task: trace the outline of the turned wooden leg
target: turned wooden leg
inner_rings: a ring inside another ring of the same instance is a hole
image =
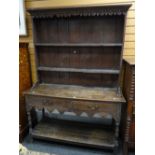
[[[114,148],[113,153],[114,155],[118,155],[118,146],[114,146],[116,147]]]
[[[114,155],[117,155],[118,153],[118,149],[119,145],[118,141],[119,131],[119,122],[116,121],[115,124],[115,142]]]
[[[123,147],[123,155],[128,155],[128,143],[126,142],[124,142]]]
[[[45,109],[43,107],[42,112],[42,118],[46,117],[45,116]]]
[[[30,138],[30,142],[33,142],[32,135],[32,122],[31,115],[31,111],[29,107],[27,107],[27,112],[28,118],[29,132]]]
[[[129,115],[127,118],[127,121],[125,133],[125,138],[123,146],[123,153],[124,155],[128,155],[128,145],[129,135],[129,131],[131,119]]]

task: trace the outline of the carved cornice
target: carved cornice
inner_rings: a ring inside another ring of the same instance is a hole
[[[34,19],[35,18],[51,18],[55,17],[60,18],[64,18],[74,16],[107,16],[120,15],[124,15],[128,12],[127,11],[131,5],[120,5],[118,6],[107,6],[89,7],[71,8],[64,8],[54,9],[50,8],[44,9],[29,9],[28,11]]]

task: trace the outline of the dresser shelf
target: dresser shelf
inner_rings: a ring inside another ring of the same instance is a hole
[[[35,43],[35,46],[46,46],[61,47],[122,47],[123,44],[121,43]]]
[[[97,101],[104,102],[102,101],[113,102],[125,102],[125,100],[122,94],[118,95],[117,90],[117,88],[111,88],[93,87],[80,86],[72,85],[54,84],[47,84],[43,83],[41,84],[37,84],[37,85],[33,87],[33,89],[26,92],[25,93],[25,94],[30,95],[42,96],[58,98],[72,99],[82,100],[89,101]]]
[[[119,74],[120,72],[120,70],[114,69],[89,69],[75,68],[65,68],[51,67],[38,67],[38,71],[46,71],[61,72],[72,72],[87,73],[97,73],[101,74],[99,73],[106,74]]]
[[[39,123],[37,125],[33,130],[32,132],[32,136],[35,138],[50,140],[56,141],[59,142],[67,142],[71,144],[83,145],[91,147],[100,148],[114,148],[115,146],[114,131],[111,129],[107,127],[108,128],[104,128],[98,125],[94,125],[86,123],[81,123],[70,121],[54,120],[53,118],[52,120],[48,119],[44,119]]]

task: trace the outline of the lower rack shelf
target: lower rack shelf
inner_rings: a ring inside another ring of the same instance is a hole
[[[67,121],[55,119],[45,119],[38,123],[32,131],[32,137],[37,139],[41,139],[59,142],[62,142],[72,144],[87,146],[89,146],[97,148],[104,148],[113,149],[115,146],[114,140],[115,142],[114,134],[113,130],[110,128],[104,128],[100,126],[102,125],[97,125],[85,123],[75,122],[71,121]]]

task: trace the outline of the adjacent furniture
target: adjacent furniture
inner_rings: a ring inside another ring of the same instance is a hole
[[[30,65],[28,49],[28,44],[26,43],[19,43],[19,122],[20,130],[19,137],[21,142],[28,131],[28,124],[26,110],[25,99],[23,93],[24,91],[28,89],[32,86],[31,83]]]
[[[134,58],[128,58],[124,60],[124,67],[125,65],[124,72],[124,78],[123,93],[127,101],[127,105],[125,113],[126,114],[124,124],[125,124],[124,129],[125,129],[124,138],[124,154],[127,155],[128,153],[128,149],[131,148],[135,148],[135,62]]]
[[[122,55],[124,39],[124,30],[126,13],[130,5],[123,5],[119,6],[102,6],[74,8],[32,9],[28,10],[32,17],[33,25],[33,34],[36,57],[38,81],[29,91],[25,92],[30,135],[35,138],[50,140],[101,148],[108,148],[116,150],[118,146],[118,137],[121,112],[121,107],[125,100],[121,92],[120,86],[120,72],[122,64]],[[81,122],[59,119],[52,119],[46,116],[45,110],[49,112],[56,113],[63,115],[70,113],[79,117],[86,118],[89,120],[108,119],[112,119],[111,123],[107,125],[103,124],[92,123],[85,121],[79,121]],[[33,126],[30,111],[32,108],[42,110],[43,116],[42,120]]]

